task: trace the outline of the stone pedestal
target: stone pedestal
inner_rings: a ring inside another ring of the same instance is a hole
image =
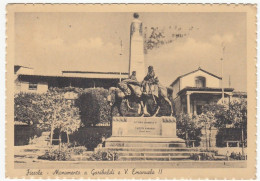
[[[164,148],[171,147],[185,147],[185,140],[181,139],[176,136],[176,119],[173,117],[114,117],[112,127],[112,136],[105,141],[105,147],[160,147]]]
[[[176,134],[176,119],[173,117],[114,117],[112,125],[112,136],[106,139],[104,147],[100,147],[94,150],[99,151],[109,152],[113,155],[117,155],[115,160],[126,161],[163,161],[186,160],[190,160],[192,154],[201,154],[203,153],[195,148],[187,148],[184,140],[177,137]]]
[[[140,137],[176,137],[176,119],[173,117],[115,117],[113,118],[112,131],[112,136],[121,137],[129,136]]]

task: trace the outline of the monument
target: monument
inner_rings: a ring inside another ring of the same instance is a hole
[[[106,139],[102,148],[97,148],[96,151],[99,150],[117,152],[120,160],[167,160],[186,159],[190,157],[190,153],[187,153],[188,148],[186,148],[185,141],[176,136],[176,120],[173,116],[157,117],[120,117],[112,117],[112,136]],[[129,72],[136,71],[138,81],[142,81],[145,75],[144,53],[143,50],[142,22],[138,19],[139,15],[135,12],[133,22],[131,23],[130,40],[130,53]]]
[[[138,81],[142,81],[145,76],[145,72],[144,53],[144,44],[143,35],[142,22],[138,19],[139,17],[140,16],[136,13],[134,13],[134,19],[131,24],[130,29],[130,41],[129,68],[129,74],[133,73],[132,72],[132,71],[136,71],[137,75],[136,77]]]

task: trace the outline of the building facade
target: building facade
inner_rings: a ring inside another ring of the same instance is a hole
[[[183,75],[179,76],[171,85],[173,92],[172,96],[176,114],[184,113],[193,114],[197,115],[201,113],[203,105],[212,103],[217,102],[222,98],[221,77],[219,77],[202,69],[199,67],[198,69]],[[224,98],[232,98],[233,94],[233,88],[224,88]]]
[[[17,93],[21,92],[34,93],[43,93],[47,92],[49,88],[56,87],[62,88],[66,87],[91,88],[99,87],[108,88],[113,86],[117,86],[118,82],[119,82],[123,79],[128,78],[128,73],[122,72],[100,72],[78,71],[64,71],[59,75],[43,75],[35,74],[32,68],[20,66],[15,66],[14,74],[15,74],[14,80],[15,84],[15,92]]]

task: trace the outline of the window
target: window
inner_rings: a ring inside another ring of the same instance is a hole
[[[206,81],[205,77],[199,76],[200,77],[196,77],[195,80],[195,86],[198,87],[206,87]]]
[[[37,83],[29,83],[29,90],[37,90]]]

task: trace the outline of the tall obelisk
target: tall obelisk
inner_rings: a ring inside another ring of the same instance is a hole
[[[130,41],[129,68],[129,72],[131,75],[132,71],[136,71],[136,77],[138,81],[142,81],[145,75],[145,71],[144,54],[144,44],[143,37],[142,22],[138,19],[139,17],[140,16],[136,13],[134,13],[134,19],[131,24],[130,31]]]

